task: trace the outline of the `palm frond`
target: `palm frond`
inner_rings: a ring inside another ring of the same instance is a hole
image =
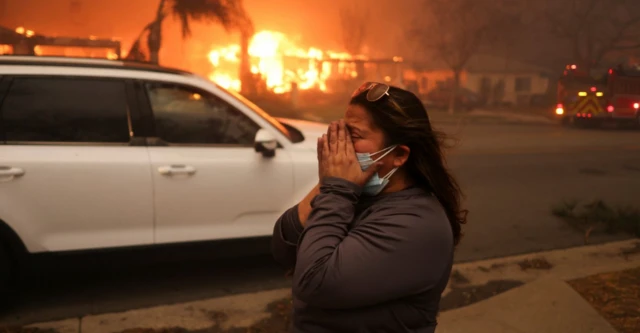
[[[147,60],[147,56],[143,50],[142,49],[142,45],[140,40],[137,40],[132,46],[124,60],[137,61],[145,61]]]
[[[151,22],[143,28],[137,37],[129,50],[125,59],[130,60],[141,61],[145,61],[147,57],[142,45],[142,41],[144,37],[150,33],[151,27],[154,22]]]
[[[205,22],[216,22],[222,25],[227,31],[238,28],[241,22],[246,15],[241,5],[241,1],[225,0],[173,0],[170,4],[169,11],[174,17],[179,20],[181,24],[182,34],[184,38],[191,36],[191,29],[190,22],[194,21]]]

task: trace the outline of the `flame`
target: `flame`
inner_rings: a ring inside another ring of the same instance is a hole
[[[25,29],[25,28],[21,26],[22,27],[17,27],[15,30],[15,32],[19,34],[24,35],[27,37],[33,37],[35,34],[36,33],[32,30]]]
[[[121,57],[112,49],[86,48],[82,46],[65,46],[61,47],[53,45],[36,45],[34,48],[34,54],[38,56],[47,55],[52,55],[74,57],[106,58],[110,60],[115,60],[126,57],[126,52],[120,52],[125,54]],[[35,36],[35,32],[24,27],[20,26],[15,29],[16,33],[27,37],[31,37]],[[0,45],[0,55],[5,54],[13,54],[14,51],[11,45]],[[98,40],[99,38],[93,34],[88,37],[89,40]],[[120,38],[114,37],[110,39],[114,41],[118,41],[121,39]]]
[[[118,60],[119,58],[118,54],[114,51],[112,50],[108,50],[107,53],[106,58],[110,60]]]
[[[302,90],[315,89],[322,91],[327,91],[326,81],[333,77],[354,78],[358,76],[354,63],[349,61],[357,59],[367,59],[363,56],[356,56],[342,52],[324,51],[315,47],[305,48],[299,47],[282,33],[274,31],[264,30],[255,34],[250,42],[248,50],[251,73],[262,78],[267,88],[278,94],[290,92],[294,83]],[[239,76],[240,54],[241,50],[239,45],[233,44],[211,50],[208,57],[215,70],[208,76],[211,80],[228,89],[240,91],[241,83]]]

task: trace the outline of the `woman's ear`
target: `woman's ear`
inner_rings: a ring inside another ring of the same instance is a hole
[[[404,145],[398,145],[394,151],[393,163],[394,167],[400,167],[405,164],[409,157],[410,153],[410,149],[408,146]]]

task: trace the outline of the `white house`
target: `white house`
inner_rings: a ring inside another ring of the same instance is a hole
[[[545,69],[540,67],[515,60],[488,55],[477,55],[470,59],[465,69],[461,74],[461,87],[468,89],[480,95],[483,100],[490,105],[501,104],[528,105],[532,96],[544,94],[548,92],[550,80]],[[439,86],[453,81],[453,73],[445,64],[438,62],[426,63],[420,70],[407,68],[404,72],[404,79],[408,86],[413,83],[415,89],[422,95]]]

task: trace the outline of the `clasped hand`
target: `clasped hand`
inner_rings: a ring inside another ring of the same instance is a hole
[[[342,178],[359,186],[363,186],[373,175],[380,167],[379,163],[372,165],[363,172],[357,159],[352,140],[344,121],[340,120],[331,123],[326,134],[319,138],[317,147],[318,151],[319,173],[320,180],[330,177]]]

